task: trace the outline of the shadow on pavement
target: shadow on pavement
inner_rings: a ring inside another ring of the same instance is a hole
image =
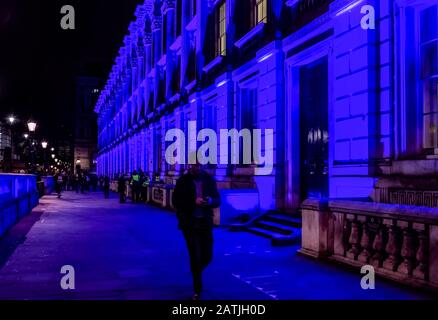
[[[36,210],[24,218],[9,230],[0,240],[0,270],[5,265],[9,258],[14,252],[18,246],[24,242],[28,233],[32,228],[37,221],[39,221],[44,212],[40,210]]]

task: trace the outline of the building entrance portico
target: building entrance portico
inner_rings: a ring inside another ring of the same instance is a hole
[[[286,60],[286,130],[287,134],[286,157],[286,178],[285,209],[291,211],[296,210],[307,197],[329,197],[330,150],[329,139],[330,132],[329,128],[330,102],[330,60],[329,49],[330,40],[328,39],[300,52]]]
[[[300,173],[300,190],[301,202],[310,197],[315,198],[321,198],[328,197],[328,142],[329,138],[328,131],[328,65],[327,56],[300,67],[300,105],[300,164],[301,168]]]

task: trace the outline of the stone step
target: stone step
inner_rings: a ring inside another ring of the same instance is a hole
[[[302,227],[302,221],[300,217],[296,217],[278,213],[272,213],[274,214],[269,214],[264,217],[263,219],[286,225],[292,226],[298,228]]]
[[[294,229],[292,233],[288,235],[279,234],[277,232],[258,227],[252,226],[245,228],[246,231],[271,239],[271,244],[274,246],[287,246],[299,244],[301,240],[301,229]]]
[[[291,225],[287,224],[279,223],[267,220],[261,219],[263,220],[256,221],[255,225],[261,228],[273,231],[281,234],[288,235],[293,234],[291,233],[295,230],[294,229]]]

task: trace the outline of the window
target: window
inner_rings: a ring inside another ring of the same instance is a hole
[[[423,109],[423,148],[438,148],[438,31],[438,25],[437,20],[438,10],[438,6],[432,6],[420,12],[420,47],[419,51],[420,57],[420,68]]]
[[[251,23],[251,27],[255,27],[257,25],[262,22],[266,23],[267,21],[267,0],[251,0],[252,4],[251,6],[252,10]]]
[[[197,8],[197,0],[191,0],[191,15],[192,19],[196,14]]]
[[[237,117],[238,119],[238,127],[239,131],[247,128],[252,135],[253,130],[257,128],[257,107],[258,103],[257,98],[257,88],[252,87],[242,88],[240,90],[240,98]],[[245,163],[244,151],[248,147],[242,139],[241,143],[239,145],[239,164],[243,167],[249,163]],[[251,145],[248,150],[251,151]]]
[[[257,128],[257,116],[256,112],[257,108],[257,89],[253,88],[246,88],[241,90],[240,113],[240,129],[246,128],[250,130]]]
[[[177,0],[176,3],[176,36],[179,37],[177,36],[181,35],[182,15],[182,0]]]
[[[216,56],[220,55],[225,56],[226,54],[226,3],[225,1],[218,5],[218,6],[216,10]]]

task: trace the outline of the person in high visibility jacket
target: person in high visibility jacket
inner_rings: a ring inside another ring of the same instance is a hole
[[[140,179],[140,175],[134,170],[131,176],[131,181],[130,181],[132,192],[132,202],[135,203],[139,202],[140,192],[140,188],[141,184]]]

